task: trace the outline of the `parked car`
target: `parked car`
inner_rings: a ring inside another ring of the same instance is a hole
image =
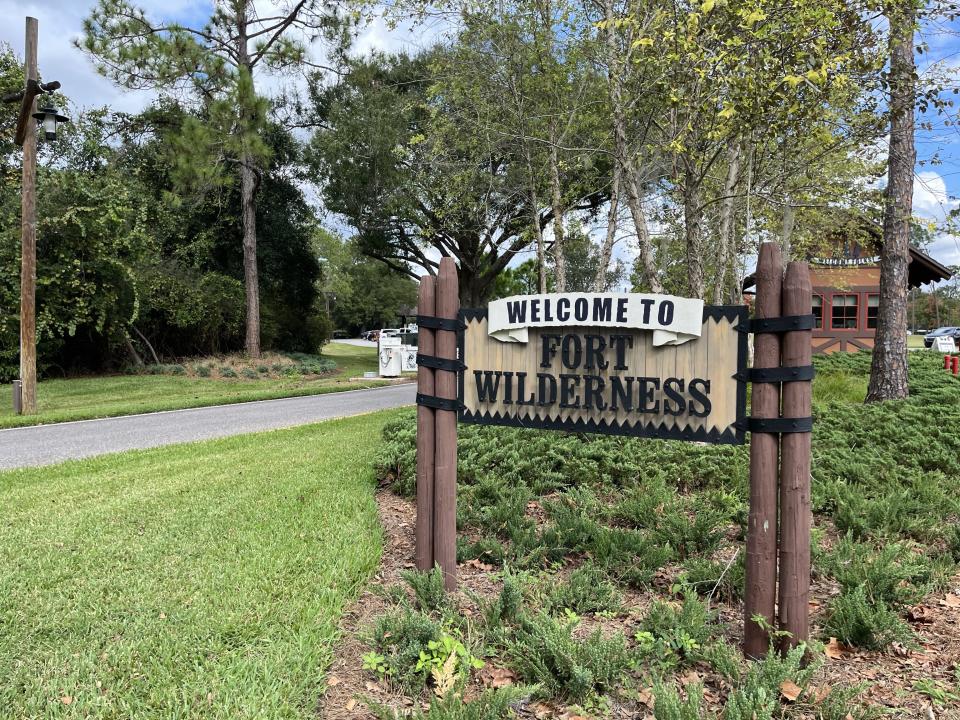
[[[960,343],[960,327],[947,326],[938,328],[924,336],[924,346],[927,348],[931,348],[934,344],[936,337],[949,337],[953,339],[955,343]]]

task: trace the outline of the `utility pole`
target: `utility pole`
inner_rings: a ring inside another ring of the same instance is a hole
[[[37,410],[36,395],[37,376],[36,371],[36,188],[37,158],[37,134],[36,123],[32,121],[32,116],[36,111],[36,96],[28,97],[29,93],[25,92],[22,107],[28,106],[23,144],[22,196],[21,295],[20,318],[20,356],[21,414],[35,414]],[[27,16],[25,40],[25,75],[27,87],[38,83],[38,20]]]
[[[39,83],[38,60],[38,20],[27,16],[25,34],[25,86],[23,91],[4,96],[3,102],[20,102],[21,106],[15,133],[15,142],[23,147],[21,231],[21,293],[20,316],[20,381],[14,384],[14,409],[21,414],[33,414],[37,412],[36,393],[37,378],[36,365],[36,188],[37,166],[37,125],[34,118],[40,119],[45,114],[36,112],[36,97],[44,93],[51,93],[60,88],[60,82]],[[66,121],[52,110],[53,134],[48,130],[48,138],[55,137],[56,121]]]

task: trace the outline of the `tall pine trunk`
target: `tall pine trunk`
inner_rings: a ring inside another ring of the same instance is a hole
[[[915,92],[914,29],[916,12],[912,0],[896,0],[888,14],[890,29],[890,112],[891,120],[887,183],[885,198],[878,321],[866,402],[908,397],[907,337],[907,300],[910,226],[915,162],[916,158],[914,116]]]
[[[248,137],[254,123],[255,92],[248,48],[248,7],[246,2],[238,2],[236,10],[237,35],[236,49],[241,77],[238,78],[239,128],[242,145],[240,157],[242,236],[246,318],[245,341],[245,351],[251,358],[259,358],[261,354],[260,341],[260,312],[257,255],[256,212],[256,195],[259,184],[253,156],[248,147]]]

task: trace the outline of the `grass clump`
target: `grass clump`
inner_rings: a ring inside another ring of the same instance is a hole
[[[560,621],[545,613],[533,615],[521,615],[513,632],[506,642],[506,653],[515,671],[526,681],[538,685],[542,693],[549,697],[560,697],[571,702],[582,703],[613,689],[629,663],[629,655],[624,638],[620,634],[606,639],[599,630],[581,640],[574,639],[571,632],[575,623]]]
[[[674,684],[665,684],[659,681],[654,684],[653,695],[655,700],[654,709],[654,720],[705,720],[712,715],[702,708],[703,698],[703,686],[699,684],[687,685],[686,690],[686,699],[682,699]]]
[[[378,618],[373,631],[373,653],[364,656],[364,668],[399,685],[406,691],[415,694],[422,690],[428,678],[429,669],[420,662],[422,654],[427,655],[430,643],[440,641],[442,629],[440,623],[411,607],[401,607]]]
[[[589,562],[572,572],[565,582],[556,586],[549,594],[546,601],[546,606],[553,611],[570,610],[579,614],[614,611],[618,609],[622,600],[622,595],[603,570]]]
[[[441,612],[449,608],[450,602],[445,590],[442,570],[436,565],[433,570],[427,572],[411,571],[403,571],[402,576],[414,593],[418,608],[427,612]]]
[[[804,667],[804,657],[808,648],[801,644],[782,657],[778,652],[771,652],[762,660],[751,663],[729,697],[725,707],[724,720],[773,720],[776,714],[779,718],[781,686],[786,680],[805,690],[817,669],[816,663]]]
[[[690,665],[704,658],[704,652],[713,637],[713,617],[706,605],[692,592],[687,592],[679,606],[675,603],[655,600],[646,617],[639,623],[635,636],[638,658],[662,670],[669,670]]]

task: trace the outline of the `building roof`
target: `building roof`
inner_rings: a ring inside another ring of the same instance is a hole
[[[949,268],[940,263],[930,256],[917,248],[910,246],[910,259],[908,267],[908,287],[914,288],[924,284],[946,280],[952,277],[953,273]],[[755,274],[751,273],[743,279],[743,291],[746,292],[755,285]]]

